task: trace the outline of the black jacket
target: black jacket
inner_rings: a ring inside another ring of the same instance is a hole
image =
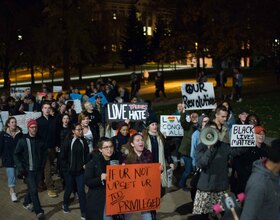
[[[22,136],[23,135],[20,129],[18,127],[17,132],[14,138],[8,133],[7,134],[7,130],[0,133],[0,157],[2,157],[2,165],[5,167],[15,167],[14,158],[14,152],[18,141]]]
[[[47,158],[48,150],[46,146],[42,140],[37,136],[38,137],[31,137],[27,134],[28,135],[23,135],[21,139],[17,143],[14,155],[14,160],[19,171],[38,171],[43,170],[45,162]],[[28,146],[26,138],[30,140],[31,147],[31,151],[29,153]],[[31,156],[32,158],[29,157]]]
[[[83,166],[87,163],[88,156],[89,152],[89,150],[87,142],[84,138],[79,138],[80,143],[82,144],[82,148],[79,148],[79,146],[75,145],[75,140],[72,146],[72,141],[74,138],[73,136],[72,138],[66,139],[60,150],[60,155],[61,167],[63,172],[69,172],[74,175],[80,175],[84,170]]]
[[[48,148],[53,148],[56,146],[58,146],[59,140],[59,133],[57,128],[58,126],[55,117],[51,116],[49,116],[47,120],[43,115],[37,119],[36,120],[38,124],[38,134],[39,138],[41,138]]]
[[[87,195],[86,220],[102,220],[104,211],[105,204],[106,190],[105,185],[106,187],[106,183],[105,181],[101,182],[101,175],[102,173],[106,173],[106,166],[109,165],[109,161],[105,161],[104,157],[99,153],[94,153],[93,156],[92,160],[90,160],[86,166],[85,173],[85,183],[89,188]]]

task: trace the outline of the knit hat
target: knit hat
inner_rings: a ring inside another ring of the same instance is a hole
[[[27,128],[28,128],[33,125],[39,126],[38,125],[38,124],[36,120],[34,119],[29,119],[27,122]]]
[[[158,121],[156,117],[154,116],[149,116],[146,121],[146,124],[147,128],[150,124],[154,123],[158,123]]]
[[[261,126],[255,126],[255,133],[258,134],[262,131],[265,132],[266,132],[264,128]]]

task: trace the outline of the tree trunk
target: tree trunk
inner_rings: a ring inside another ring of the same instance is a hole
[[[5,66],[4,69],[3,73],[4,83],[4,89],[8,91],[10,90],[10,84],[9,71],[8,67]]]
[[[64,80],[63,87],[64,85],[64,90],[69,90],[70,86],[70,60],[69,53],[70,53],[69,49],[65,47],[63,51],[63,74]]]
[[[30,67],[31,81],[31,85],[34,85],[35,83],[35,78],[34,73],[35,75],[34,66],[32,63]]]

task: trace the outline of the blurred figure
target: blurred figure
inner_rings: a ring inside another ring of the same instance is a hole
[[[224,96],[225,85],[227,81],[227,76],[224,70],[222,68],[216,75],[215,79],[216,81],[216,87],[218,92],[218,96],[220,99],[224,99],[225,97],[224,98],[225,94]]]
[[[155,77],[155,90],[156,88],[155,94],[156,100],[159,100],[160,98],[160,92],[162,92],[162,95],[166,98],[165,90],[164,85],[164,78],[163,73],[159,72],[158,71]]]

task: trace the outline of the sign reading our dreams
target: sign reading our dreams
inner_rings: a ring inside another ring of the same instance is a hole
[[[152,210],[156,210],[160,208],[160,191],[161,187],[160,178],[161,174],[160,167],[160,163],[148,163],[144,164],[138,164],[120,165],[106,166],[106,210],[106,215],[122,214],[134,212],[139,212]]]
[[[148,115],[147,108],[148,110],[148,105],[145,103],[108,103],[107,108],[107,119],[110,121],[122,121],[128,119],[131,121],[144,121],[147,119]]]
[[[181,88],[182,92],[182,95],[186,110],[207,109],[212,109],[216,108],[215,101],[215,95],[213,85],[213,83],[188,83],[186,84],[182,84]]]
[[[231,144],[230,142],[231,147],[255,147],[256,145],[256,139],[253,125],[233,125],[231,131]]]
[[[182,127],[180,123],[180,115],[161,115],[160,118],[160,129],[161,133],[162,133],[167,136],[183,136],[183,132],[184,132]]]

